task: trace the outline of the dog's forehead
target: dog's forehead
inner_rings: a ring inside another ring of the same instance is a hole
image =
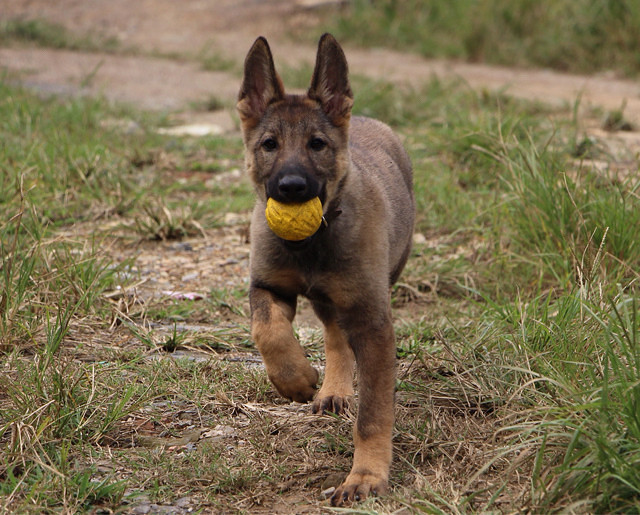
[[[330,123],[317,102],[306,97],[291,97],[283,101],[274,103],[268,111],[263,120],[265,129],[281,133],[291,132],[297,134],[320,129],[329,129]]]

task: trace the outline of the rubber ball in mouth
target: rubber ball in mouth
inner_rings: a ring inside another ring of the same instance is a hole
[[[316,233],[322,222],[323,213],[322,208],[322,204],[319,198],[315,197],[306,202],[298,203],[282,203],[272,198],[268,198],[265,213],[267,222],[270,228],[276,235],[285,240],[292,241],[301,241]]]

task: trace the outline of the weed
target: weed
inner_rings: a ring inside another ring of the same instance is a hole
[[[178,336],[177,327],[177,323],[174,323],[174,327],[172,335],[169,336],[162,345],[163,350],[170,353],[175,351],[181,343],[182,338]]]
[[[197,221],[193,219],[192,213],[189,207],[183,208],[173,213],[164,205],[158,202],[148,204],[143,208],[144,216],[136,218],[134,222],[134,230],[142,236],[150,239],[157,240],[179,239],[190,235],[203,233],[203,229]]]
[[[638,499],[640,492],[640,477],[637,473],[640,455],[640,426],[638,422],[640,363],[637,344],[639,331],[637,299],[621,294],[611,305],[611,311],[607,314],[597,307],[590,307],[589,314],[597,321],[602,346],[601,361],[594,366],[590,375],[591,387],[585,390],[590,401],[572,414],[575,419],[571,445],[567,450],[555,484],[554,495],[571,489],[591,496],[594,510],[604,512],[636,510],[638,506]]]
[[[308,63],[304,63],[297,66],[292,66],[284,64],[280,66],[279,72],[286,88],[305,90],[309,87],[313,71],[312,66]]]
[[[624,114],[625,104],[619,109],[608,112],[603,123],[603,129],[607,131],[613,132],[618,131],[631,131],[635,130],[632,124],[625,118]]]
[[[209,95],[207,98],[199,102],[195,102],[191,103],[191,109],[198,111],[204,111],[211,112],[218,111],[224,109],[228,107],[228,102],[215,95]]]
[[[197,58],[201,63],[203,69],[207,71],[237,71],[237,62],[228,58],[222,56],[219,52],[211,51],[204,49],[200,53]]]

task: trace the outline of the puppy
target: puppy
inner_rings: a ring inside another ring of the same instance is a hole
[[[320,40],[311,84],[305,95],[286,94],[275,68],[269,45],[263,37],[257,39],[246,57],[243,80],[237,106],[242,125],[247,170],[255,186],[257,199],[251,222],[251,265],[250,296],[252,337],[261,354],[270,380],[281,395],[298,402],[312,401],[313,412],[342,412],[354,396],[353,381],[357,370],[359,407],[354,433],[354,456],[351,472],[332,496],[332,505],[341,505],[386,492],[392,452],[396,351],[390,304],[390,289],[400,274],[410,253],[414,222],[411,161],[398,138],[387,125],[373,119],[351,116],[353,101],[345,55],[336,40],[327,33]],[[301,203],[317,197],[322,201],[324,220],[317,232],[301,241],[282,240],[270,230],[264,214],[269,197],[282,203]],[[292,329],[298,294],[308,298],[324,327],[326,366],[322,387],[316,392],[318,373],[309,363]]]

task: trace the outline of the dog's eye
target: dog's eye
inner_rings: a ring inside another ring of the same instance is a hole
[[[312,150],[317,151],[324,149],[327,145],[326,141],[320,138],[316,137],[313,137],[309,142],[309,146]]]
[[[277,141],[272,138],[268,138],[263,141],[261,145],[265,150],[270,152],[276,150],[278,146]]]

